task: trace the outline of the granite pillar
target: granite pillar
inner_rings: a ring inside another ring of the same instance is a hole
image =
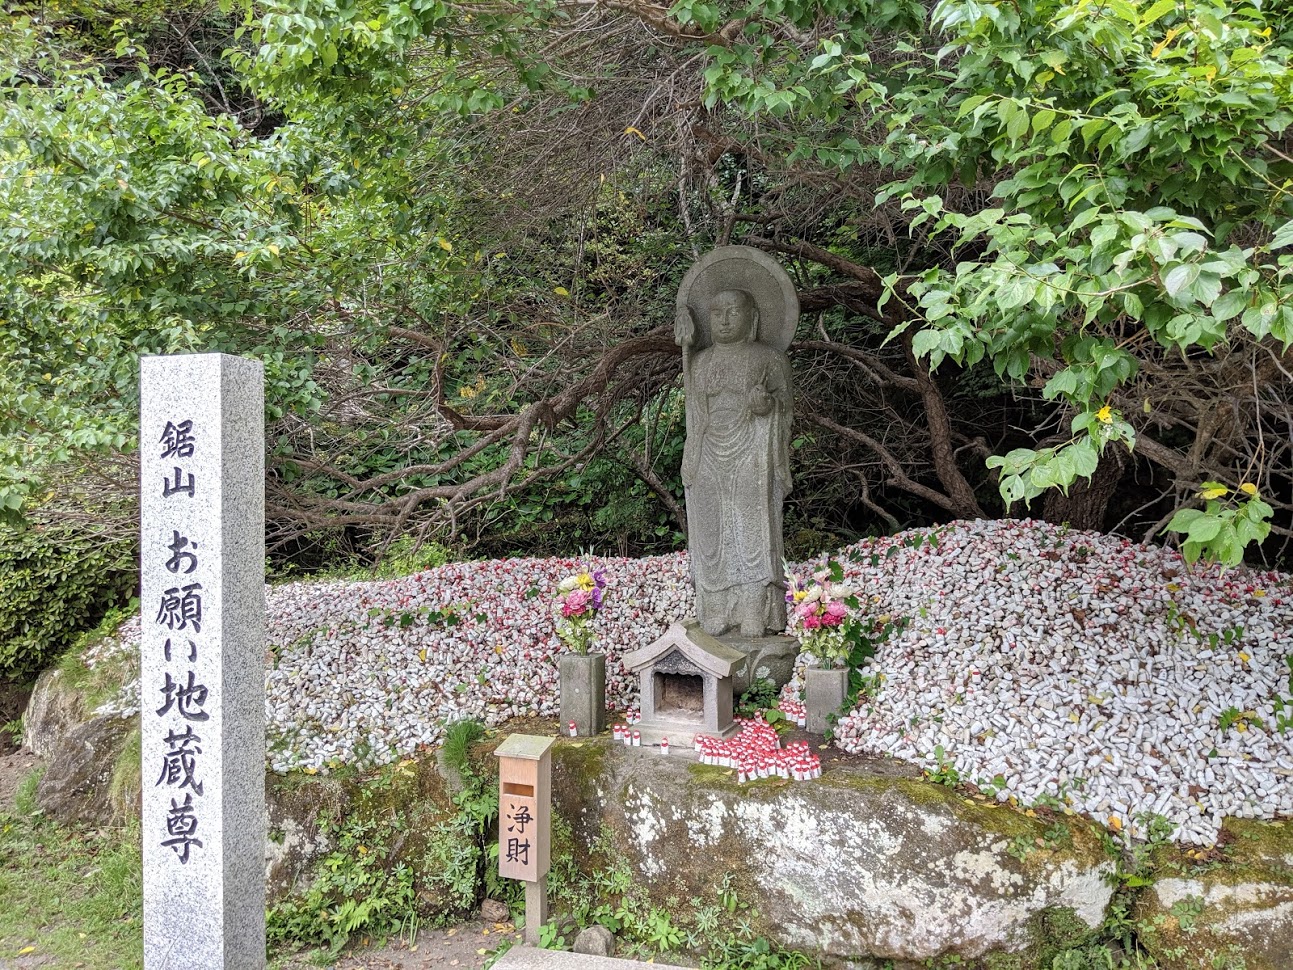
[[[564,734],[573,721],[580,736],[599,735],[605,728],[605,655],[601,653],[580,654],[566,653],[559,657],[560,730]]]
[[[141,362],[141,685],[143,820],[144,970],[260,970],[265,966],[264,492],[263,364],[218,353],[144,358]]]

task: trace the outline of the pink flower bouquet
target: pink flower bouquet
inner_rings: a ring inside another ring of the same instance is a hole
[[[853,588],[832,579],[840,571],[836,568],[819,571],[813,575],[814,584],[804,586],[788,569],[789,584],[786,595],[789,631],[798,637],[804,649],[831,666],[844,666],[847,662],[855,638],[858,602]]]
[[[606,583],[604,570],[585,570],[562,580],[558,585],[558,591],[553,608],[557,636],[573,653],[586,654],[591,647],[594,637],[593,622],[597,613],[602,607]]]

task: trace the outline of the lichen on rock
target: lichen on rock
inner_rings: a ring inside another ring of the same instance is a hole
[[[1164,970],[1211,970],[1215,967],[1242,967],[1246,970],[1288,970],[1293,952],[1293,822],[1227,819],[1223,825],[1221,858],[1197,864],[1174,846],[1159,851],[1154,860],[1160,876],[1141,898],[1137,912],[1142,942]]]
[[[759,928],[783,946],[810,948],[831,957],[922,961],[954,956],[970,960],[994,953],[1026,953],[1037,949],[1038,914],[1066,911],[1089,932],[1101,925],[1112,891],[1108,881],[1114,867],[1091,824],[1073,817],[1062,820],[1066,839],[1049,845],[1044,835],[1056,824],[993,805],[978,803],[941,786],[911,778],[870,775],[855,768],[834,768],[816,785],[769,782],[737,786],[728,772],[616,748],[602,741],[606,749],[600,781],[590,799],[585,750],[569,759],[568,746],[559,744],[555,758],[558,810],[575,824],[609,830],[654,897],[715,898],[724,878],[760,912]],[[1025,839],[1032,848],[1021,860],[1006,852],[1013,839]]]

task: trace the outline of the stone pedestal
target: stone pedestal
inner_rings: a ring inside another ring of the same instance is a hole
[[[571,721],[575,722],[579,736],[589,736],[599,734],[605,729],[605,655],[600,653],[580,654],[566,653],[559,658],[560,701],[560,731],[565,734]]]
[[[847,668],[810,668],[805,671],[805,704],[807,713],[806,730],[813,734],[823,734],[830,726],[827,721],[828,715],[839,713],[847,695],[849,672]]]
[[[732,633],[720,635],[717,639],[727,647],[745,655],[746,659],[733,670],[733,692],[738,697],[746,691],[756,679],[770,680],[778,690],[792,679],[795,660],[801,648],[798,640],[790,636],[777,634],[760,637],[745,637]]]

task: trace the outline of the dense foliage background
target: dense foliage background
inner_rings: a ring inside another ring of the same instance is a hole
[[[1187,554],[1288,565],[1293,450],[1293,128],[1293,8],[1254,0],[691,2],[662,7],[640,0],[486,0],[469,8],[432,0],[150,0],[115,3],[12,3],[0,37],[0,211],[0,511],[8,525],[0,604],[35,595],[28,550],[70,534],[121,568],[103,569],[105,598],[118,594],[135,530],[134,438],[139,354],[216,350],[259,357],[267,367],[269,540],[274,567],[304,569],[378,559],[434,541],[459,553],[652,552],[681,546],[682,399],[671,322],[678,279],[698,253],[731,241],[776,253],[797,280],[804,312],[792,355],[797,381],[796,489],[787,514],[790,551],[802,555],[846,537],[962,517],[1024,514],[1185,544]]]

